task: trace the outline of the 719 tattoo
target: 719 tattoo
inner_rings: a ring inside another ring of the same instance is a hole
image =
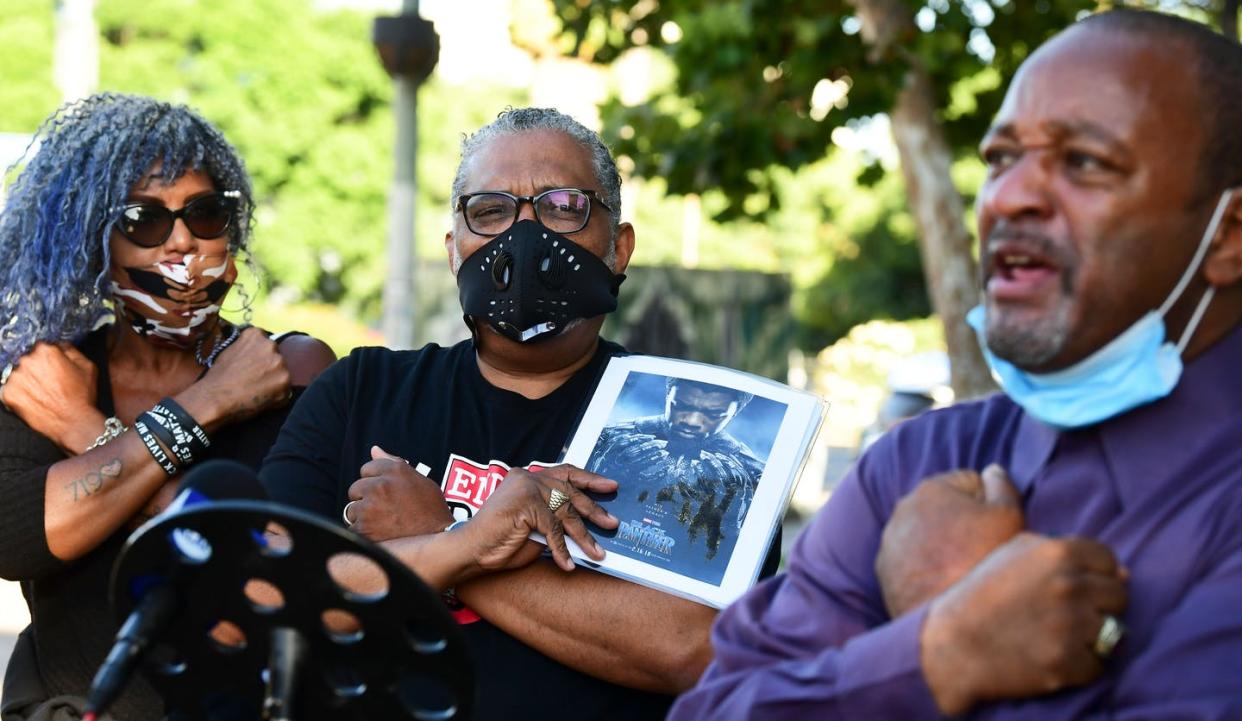
[[[66,490],[72,490],[74,502],[100,491],[105,480],[118,478],[122,468],[121,458],[115,458],[100,466],[97,470],[91,471],[81,478],[76,479],[65,485]]]

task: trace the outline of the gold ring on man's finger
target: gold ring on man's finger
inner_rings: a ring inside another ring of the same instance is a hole
[[[552,489],[548,501],[548,507],[550,511],[554,513],[570,499],[569,495],[558,489]]]

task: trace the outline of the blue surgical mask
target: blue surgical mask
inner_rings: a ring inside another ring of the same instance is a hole
[[[1178,383],[1183,369],[1182,353],[1193,335],[1215,293],[1213,285],[1208,287],[1176,345],[1166,341],[1164,317],[1181,296],[1197,272],[1215,236],[1234,191],[1223,193],[1188,268],[1160,308],[1149,312],[1107,344],[1076,364],[1055,372],[1040,374],[1027,372],[991,353],[986,344],[986,319],[984,305],[975,306],[965,319],[976,332],[986,361],[1003,391],[1033,417],[1060,430],[1080,428],[1098,423],[1168,395]]]

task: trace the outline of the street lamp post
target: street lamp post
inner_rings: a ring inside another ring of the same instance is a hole
[[[394,177],[388,204],[389,227],[387,248],[388,268],[384,289],[382,329],[389,347],[408,348],[413,346],[416,309],[414,294],[414,227],[416,188],[417,120],[417,94],[419,86],[429,75],[438,60],[439,39],[432,24],[418,15],[418,0],[404,0],[401,14],[393,17],[376,17],[372,38],[383,66],[394,82],[393,106],[396,129],[394,156]]]
[[[98,31],[93,15],[96,0],[57,0],[55,4],[55,29],[53,71],[54,81],[61,93],[62,102],[70,102],[84,97],[97,90],[99,74],[99,48]]]

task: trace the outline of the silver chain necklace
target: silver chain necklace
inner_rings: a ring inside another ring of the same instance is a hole
[[[204,338],[200,337],[196,342],[194,351],[196,361],[202,366],[209,369],[221,352],[234,342],[240,333],[240,326],[232,325],[230,333],[213,347],[205,359],[202,354],[202,347]]]

